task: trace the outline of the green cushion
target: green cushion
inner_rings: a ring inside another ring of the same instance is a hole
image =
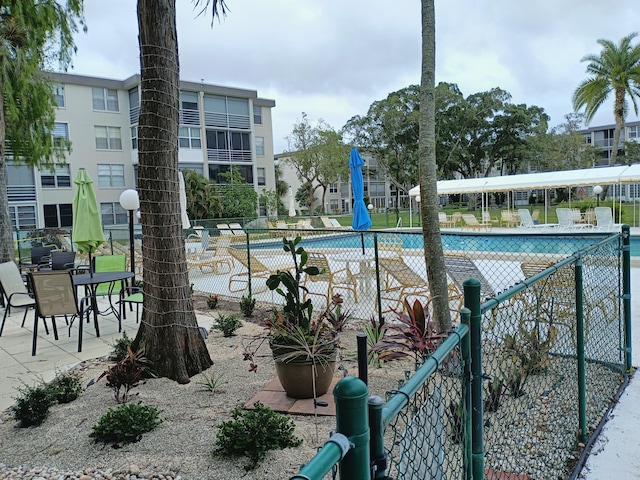
[[[126,297],[122,300],[123,302],[138,303],[143,303],[143,294],[144,293],[140,292],[128,296]]]
[[[118,255],[103,255],[94,257],[94,272],[121,272],[126,270],[126,257],[123,253]],[[111,293],[117,294],[124,286],[124,282],[112,282],[110,283],[105,283],[97,285],[96,295],[107,295]],[[115,285],[116,283],[120,283],[119,287]]]

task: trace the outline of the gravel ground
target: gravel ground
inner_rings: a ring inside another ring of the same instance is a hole
[[[307,462],[335,429],[335,417],[293,416],[296,426],[295,434],[304,440],[300,447],[270,452],[264,462],[254,471],[244,472],[245,458],[212,458],[210,453],[214,446],[218,423],[229,419],[233,408],[247,401],[276,376],[270,351],[264,344],[258,352],[258,372],[248,372],[248,362],[243,361],[242,344],[263,333],[263,327],[244,321],[236,336],[225,338],[218,332],[211,333],[206,341],[214,366],[185,385],[166,379],[150,379],[133,390],[138,395],[130,400],[157,407],[162,411],[163,423],[153,431],[143,435],[140,441],[117,449],[94,442],[89,436],[93,426],[108,409],[117,406],[111,390],[101,381],[88,387],[78,399],[68,404],[53,406],[46,421],[39,427],[18,428],[15,420],[6,412],[0,414],[0,479],[112,479],[117,480],[156,479],[176,480],[223,479],[286,479],[298,472],[301,464]],[[405,366],[398,364],[390,367],[370,370],[370,386],[378,392],[396,386]],[[99,376],[109,364],[104,358],[84,362],[78,369],[85,385]],[[224,374],[219,391],[213,394],[197,384],[206,376]],[[343,333],[344,352],[355,351],[355,329]],[[344,361],[343,365],[351,375],[358,375],[355,361]]]

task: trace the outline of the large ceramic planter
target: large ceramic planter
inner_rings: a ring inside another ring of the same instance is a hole
[[[332,382],[336,361],[336,353],[335,342],[330,342],[318,350],[322,352],[314,361],[303,351],[297,347],[271,344],[278,379],[286,392],[287,396],[298,399],[314,398],[314,390],[316,398],[327,392]]]
[[[335,360],[322,364],[316,362],[315,369],[313,362],[308,360],[288,361],[274,360],[277,374],[287,396],[298,399],[314,398],[314,369],[315,371],[315,398],[327,392],[331,384],[335,368]]]

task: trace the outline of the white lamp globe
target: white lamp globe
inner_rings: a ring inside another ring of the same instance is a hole
[[[119,198],[119,202],[123,209],[130,211],[138,209],[140,205],[139,200],[138,192],[133,189],[127,189],[121,193]]]

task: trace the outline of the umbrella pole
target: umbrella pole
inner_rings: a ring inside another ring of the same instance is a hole
[[[361,233],[361,240],[362,250],[362,254],[365,255],[365,250],[364,239],[364,235],[365,234]]]
[[[89,265],[89,269],[90,277],[93,277],[92,257],[92,255],[91,257],[92,249],[90,246],[88,251]]]

